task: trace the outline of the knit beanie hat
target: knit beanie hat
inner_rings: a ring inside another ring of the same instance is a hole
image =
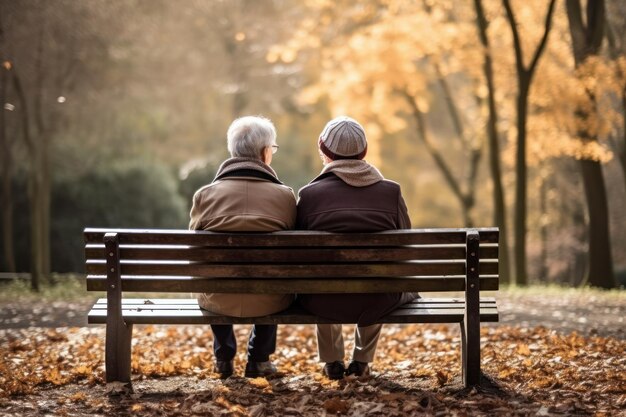
[[[363,127],[355,120],[346,116],[340,116],[328,122],[320,135],[318,143],[321,151],[331,160],[350,159],[363,159],[367,151],[367,143],[365,133]]]

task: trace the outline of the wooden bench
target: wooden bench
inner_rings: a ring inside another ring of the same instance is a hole
[[[107,291],[107,298],[98,300],[88,315],[88,323],[106,323],[106,381],[131,382],[131,343],[133,324],[321,324],[329,321],[306,312],[295,306],[275,315],[253,318],[228,317],[201,310],[194,299],[162,299],[122,298],[122,292],[200,293],[204,292],[251,293],[375,293],[408,291],[421,293],[463,291],[463,298],[423,298],[399,308],[382,319],[379,323],[461,323],[462,378],[466,386],[480,384],[480,322],[498,322],[498,312],[494,298],[479,298],[479,290],[498,290],[498,228],[464,229],[417,229],[370,233],[336,234],[306,231],[290,231],[271,233],[220,233],[180,230],[93,229],[84,230],[88,291]]]

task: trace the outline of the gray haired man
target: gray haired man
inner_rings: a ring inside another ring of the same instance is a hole
[[[231,157],[222,163],[213,181],[198,190],[193,197],[189,228],[193,230],[205,230],[229,232],[268,232],[294,228],[296,213],[296,200],[292,189],[284,185],[270,166],[274,154],[278,148],[275,128],[270,120],[262,117],[246,116],[235,120],[228,129],[227,144]],[[293,294],[235,294],[209,293],[198,295],[199,304],[203,308],[215,313],[238,317],[255,317],[276,313],[288,307],[294,299]],[[244,376],[252,377],[267,376],[277,371],[268,357],[275,352],[277,325],[254,325],[248,343],[248,360]],[[214,351],[216,359],[216,370],[223,379],[233,374],[233,360],[237,347],[232,325],[211,325],[214,335]]]

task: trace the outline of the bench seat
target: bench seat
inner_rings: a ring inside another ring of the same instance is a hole
[[[129,324],[306,324],[321,324],[334,322],[309,313],[297,305],[276,314],[263,317],[244,318],[236,317],[230,317],[212,313],[200,308],[196,299],[183,299],[177,298],[167,299],[125,298],[122,302],[122,314],[125,322]],[[462,323],[465,313],[465,300],[460,298],[423,298],[413,302],[405,304],[378,322],[382,323]],[[480,298],[480,322],[498,322],[498,313],[495,298]],[[93,324],[106,324],[107,310],[107,301],[104,297],[96,302],[88,316],[88,323]]]

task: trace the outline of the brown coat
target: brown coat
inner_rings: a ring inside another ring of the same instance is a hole
[[[310,184],[300,190],[299,197],[296,229],[334,232],[374,232],[388,230],[411,228],[411,224],[399,185],[393,181],[381,180],[368,186],[358,187],[349,185],[330,171],[317,178]],[[361,326],[371,325],[396,307],[416,298],[418,294],[408,293],[387,293],[385,294],[298,294],[298,300],[304,308],[317,315],[340,322],[355,321]]]
[[[205,230],[227,232],[267,232],[294,229],[296,214],[296,200],[292,189],[265,178],[246,175],[243,170],[239,177],[237,172],[225,178],[217,180],[199,189],[194,195],[189,228],[193,230]],[[212,293],[210,294],[197,294],[200,306],[214,313],[238,317],[253,317],[276,313],[288,307],[295,296],[286,294],[232,294]]]
[[[366,187],[356,187],[349,185],[332,173],[327,173],[300,190],[299,197],[297,219],[297,229],[326,231],[331,232],[373,232],[398,229],[407,229],[412,228],[400,187],[397,183],[387,180],[382,180]]]

